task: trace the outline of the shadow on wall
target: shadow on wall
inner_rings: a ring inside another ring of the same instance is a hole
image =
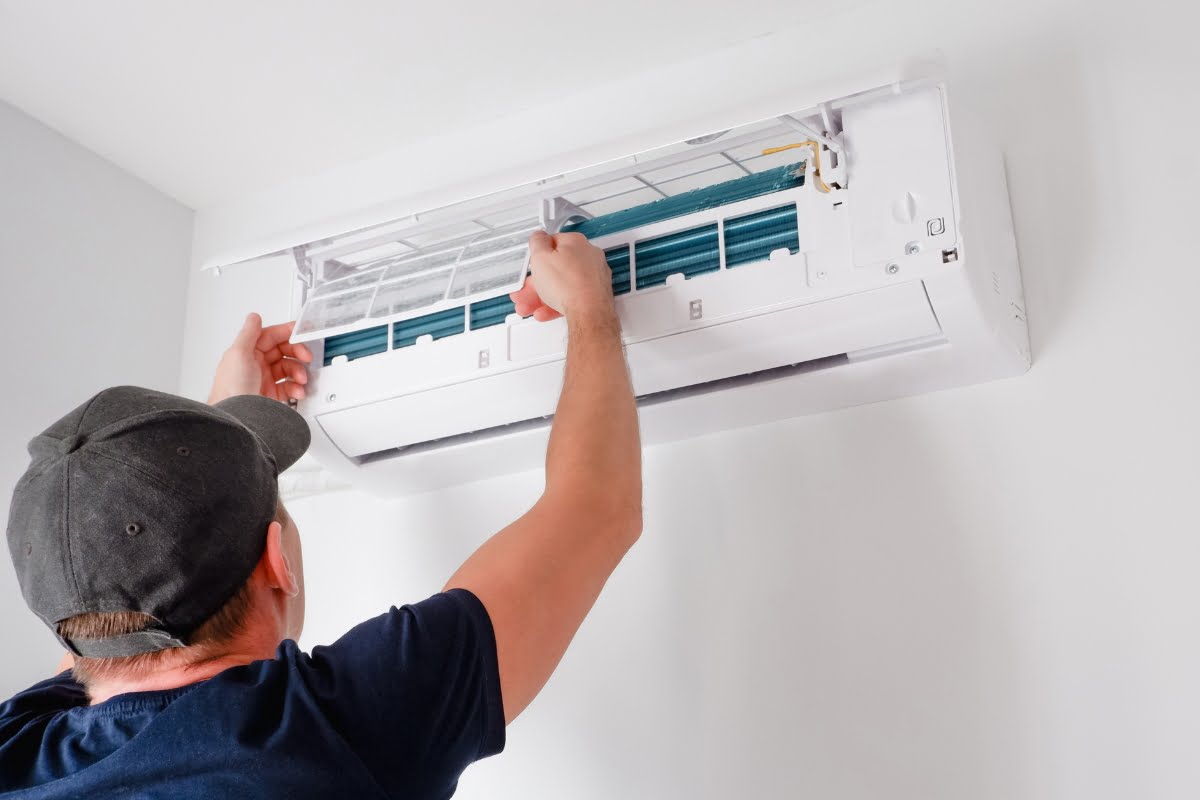
[[[1086,53],[1077,41],[1061,37],[1048,37],[1045,42],[1027,44],[1028,59],[984,61],[972,60],[956,71],[969,95],[952,100],[978,106],[1004,152],[1027,307],[1035,368],[1040,356],[1051,353],[1056,334],[1069,320],[1083,293],[1097,238],[1095,227],[1097,198],[1124,179],[1116,165],[1116,149],[1100,147],[1087,120],[1105,115],[1089,113]],[[1010,69],[992,69],[996,63],[1012,65]]]
[[[1003,443],[986,428],[949,442],[934,410],[967,413],[960,404],[923,399],[855,409],[652,449],[647,455],[646,534],[583,630],[559,680],[592,688],[570,699],[571,719],[591,722],[556,726],[559,753],[586,753],[613,768],[594,785],[595,795],[726,797],[745,796],[877,797],[881,785],[897,798],[1031,796],[1039,741],[1027,689],[1028,657],[1018,625],[1021,580],[1006,545],[1020,535],[1002,489],[977,478],[981,463],[994,476],[1016,460],[993,450]],[[955,102],[978,108],[1005,152],[1036,358],[1046,355],[1085,292],[1098,193],[1104,189],[1090,126],[1084,54],[1073,42],[1051,39],[1029,45],[1025,59],[982,53],[954,62]],[[566,690],[544,706],[549,716],[565,713]],[[976,430],[970,419],[952,429]]]

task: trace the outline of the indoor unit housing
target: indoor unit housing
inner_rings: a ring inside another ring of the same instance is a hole
[[[312,452],[327,469],[359,486],[387,494],[422,491],[540,465],[561,383],[567,334],[564,320],[543,323],[517,317],[507,296],[527,275],[527,238],[534,229],[581,232],[606,252],[646,445],[1021,373],[1030,362],[1019,272],[1001,155],[954,113],[943,79],[927,77],[868,87],[801,107],[783,106],[765,120],[730,119],[723,130],[695,131],[695,138],[551,176],[532,174],[527,185],[437,208],[292,248],[298,280],[295,338],[315,351],[308,399],[298,406],[314,432]]]

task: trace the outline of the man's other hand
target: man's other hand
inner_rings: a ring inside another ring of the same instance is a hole
[[[260,395],[283,402],[303,399],[308,378],[306,365],[312,361],[311,352],[302,344],[290,344],[289,339],[295,322],[283,323],[264,328],[259,314],[251,313],[247,317],[242,328],[219,362],[208,402],[212,404],[233,396],[246,395]]]
[[[563,315],[585,315],[593,311],[611,314],[614,308],[611,281],[611,272],[602,251],[590,243],[582,234],[572,233],[552,235],[539,231],[532,235],[529,244],[532,276],[520,290],[511,294],[516,313],[523,317],[531,316],[540,321],[547,321]]]

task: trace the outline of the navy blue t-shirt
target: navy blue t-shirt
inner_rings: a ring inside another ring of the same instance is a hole
[[[0,706],[0,797],[43,798],[385,798],[448,798],[468,764],[503,750],[505,734],[494,633],[486,610],[474,594],[453,590],[361,623],[333,644],[305,654],[290,640],[281,643],[275,658],[225,670],[211,679],[177,689],[120,695],[90,707],[84,690],[67,672],[31,687]]]

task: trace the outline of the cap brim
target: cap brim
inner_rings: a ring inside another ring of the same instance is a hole
[[[307,423],[299,413],[285,404],[262,396],[244,395],[228,398],[217,403],[213,407],[233,417],[259,436],[275,459],[278,471],[281,473],[295,463],[307,450],[311,441],[311,433]]]

